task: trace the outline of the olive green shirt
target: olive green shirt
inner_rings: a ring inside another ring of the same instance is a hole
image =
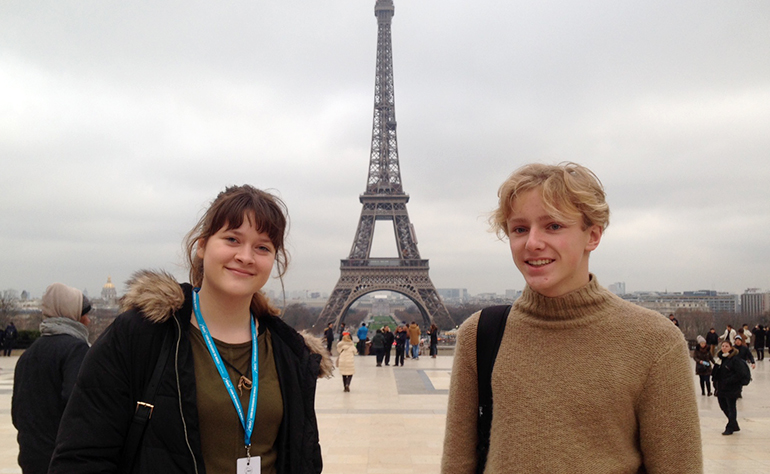
[[[244,441],[244,431],[234,406],[199,330],[191,325],[190,331],[195,373],[202,451],[207,474],[232,474],[236,472],[236,460],[246,456]],[[251,456],[261,456],[261,473],[266,474],[276,474],[275,462],[277,455],[275,444],[283,415],[283,402],[274,357],[270,331],[260,326],[258,335],[259,377],[257,407],[254,429],[252,435]],[[229,344],[213,339],[237,392],[241,374],[251,380],[251,343]],[[244,388],[238,393],[245,417],[247,416],[250,390]]]

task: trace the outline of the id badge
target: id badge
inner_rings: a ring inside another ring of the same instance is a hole
[[[246,457],[237,459],[237,474],[261,474],[261,460],[260,456],[253,456],[247,459]]]

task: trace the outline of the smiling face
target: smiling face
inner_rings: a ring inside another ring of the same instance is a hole
[[[207,292],[230,298],[241,298],[250,300],[252,296],[262,288],[269,278],[275,261],[275,247],[266,233],[257,231],[253,225],[254,218],[244,218],[240,227],[231,229],[226,225],[204,242],[198,241],[197,256],[203,260],[203,282],[200,287],[206,287]]]
[[[507,221],[509,242],[514,262],[531,289],[545,296],[558,297],[580,288],[589,282],[588,262],[590,253],[598,246],[602,235],[602,228],[594,224],[584,230],[580,216],[575,216],[574,221],[567,221],[553,217],[546,209],[540,186],[517,195],[511,206]]]

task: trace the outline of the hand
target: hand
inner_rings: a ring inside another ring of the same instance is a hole
[[[754,363],[751,365],[752,369],[755,369],[756,368],[756,364]]]

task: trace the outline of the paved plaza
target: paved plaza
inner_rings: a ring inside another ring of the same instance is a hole
[[[356,357],[356,374],[353,378],[350,393],[343,393],[341,376],[319,381],[316,402],[325,474],[430,474],[439,472],[449,381],[453,357],[441,356],[435,359],[424,356],[416,361],[407,358],[404,367],[375,367],[374,357]],[[721,436],[726,421],[715,398],[698,396],[702,430],[706,474],[721,474],[728,472],[766,472],[770,464],[770,362],[761,361],[753,372],[753,383],[745,388],[743,398],[738,401],[739,421],[742,431],[731,436]],[[17,454],[16,431],[11,422],[10,412],[13,372],[18,356],[0,357],[0,473],[21,473],[16,461]]]

